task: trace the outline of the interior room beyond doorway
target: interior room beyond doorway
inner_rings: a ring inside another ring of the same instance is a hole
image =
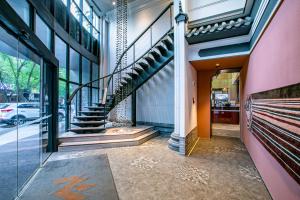
[[[239,77],[240,73],[236,70],[222,70],[218,72],[213,76],[211,84],[211,118],[212,136],[222,136],[229,137],[240,138],[240,124],[239,120],[240,116],[239,83]]]

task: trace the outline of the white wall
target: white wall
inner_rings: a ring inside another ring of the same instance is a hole
[[[158,73],[154,76],[137,91],[137,121],[150,122],[155,123],[174,124],[174,65],[173,61],[166,66]]]
[[[196,126],[197,128],[197,72],[193,66],[187,61],[186,64],[186,70],[185,97],[185,135],[186,135],[192,131]]]
[[[142,86],[137,92],[137,121],[171,124],[175,123],[174,122],[174,68],[172,62],[170,64],[166,66],[158,73]],[[128,4],[128,10],[128,45],[138,37],[146,28],[161,12],[171,1],[169,0],[137,0]],[[109,45],[109,61],[110,65],[108,71],[111,73],[115,67],[116,59],[116,26],[115,11],[112,11],[107,14],[110,22]],[[166,25],[166,21],[169,22],[170,15],[166,15],[153,26],[153,43],[157,41],[170,27],[170,24]],[[141,56],[150,46],[150,31],[136,44],[136,57]],[[129,97],[127,103],[122,102],[119,106],[119,110],[123,111],[123,116],[125,112],[127,117],[129,120],[131,116],[131,97]],[[132,60],[132,49],[128,54],[128,65]]]

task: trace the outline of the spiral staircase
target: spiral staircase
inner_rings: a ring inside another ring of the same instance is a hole
[[[92,137],[92,136],[106,132],[108,115],[117,105],[129,96],[167,65],[174,57],[174,36],[172,18],[170,17],[169,29],[154,43],[152,44],[153,40],[151,37],[150,48],[147,50],[125,68],[120,68],[120,65],[123,61],[124,57],[129,51],[131,49],[135,50],[135,45],[146,33],[150,31],[152,37],[152,26],[166,14],[171,14],[172,4],[171,2],[149,26],[145,31],[140,34],[137,38],[122,54],[113,72],[109,75],[90,82],[77,88],[70,97],[68,101],[69,106],[77,93],[83,88],[96,82],[102,81],[106,80],[107,85],[103,90],[103,99],[99,102],[95,103],[91,106],[85,107],[80,111],[76,112],[76,115],[71,119],[69,132],[94,138],[99,136]],[[149,139],[157,135],[159,133],[151,127],[147,127],[145,131],[140,131],[144,133],[129,141],[129,138],[121,138],[125,140],[124,146],[128,146],[128,143],[140,144],[140,141],[145,141],[145,138]],[[59,148],[62,148],[69,146],[75,146],[82,143],[73,137],[72,136],[70,141],[66,138],[61,139],[62,143]],[[119,143],[120,138],[117,138],[118,139],[117,146],[123,146]],[[117,76],[119,81],[115,81]],[[139,140],[133,141],[138,138],[139,136]],[[109,141],[113,142],[110,137]],[[101,143],[101,146],[106,146]]]

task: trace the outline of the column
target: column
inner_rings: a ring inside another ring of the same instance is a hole
[[[174,106],[174,131],[171,135],[171,137],[169,140],[169,148],[173,150],[177,151],[181,154],[185,155],[185,148],[182,139],[184,140],[185,134],[185,87],[186,77],[185,73],[186,73],[185,67],[186,63],[186,48],[187,48],[185,40],[185,34],[186,24],[188,19],[187,15],[183,11],[185,7],[186,0],[181,1],[179,0],[174,0],[174,12],[175,16],[174,31],[174,78],[175,85]]]

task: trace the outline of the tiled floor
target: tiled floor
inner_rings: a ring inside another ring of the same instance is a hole
[[[198,200],[203,199],[241,199],[245,200],[249,199],[271,199],[268,192],[247,151],[239,139],[223,137],[214,137],[209,141],[204,141],[200,140],[190,157],[181,156],[167,148],[167,143],[168,137],[160,136],[149,141],[140,146],[85,151],[79,152],[57,153],[53,154],[50,159],[53,160],[66,159],[74,157],[81,157],[107,153],[114,179],[120,199],[125,200],[171,199],[189,200],[192,199]]]
[[[212,135],[215,136],[224,136],[229,137],[240,138],[240,125],[228,124],[213,123],[212,126]]]

